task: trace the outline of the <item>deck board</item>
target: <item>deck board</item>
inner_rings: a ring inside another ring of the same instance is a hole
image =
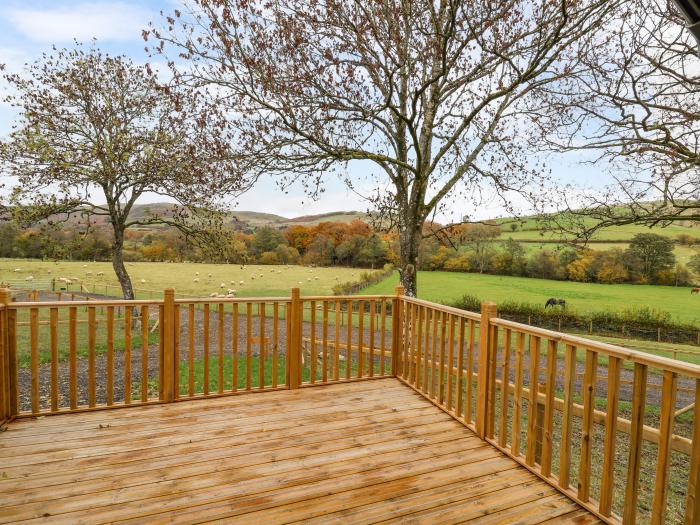
[[[15,421],[0,436],[0,523],[267,523],[461,523],[597,523],[597,519],[394,378],[185,402]]]

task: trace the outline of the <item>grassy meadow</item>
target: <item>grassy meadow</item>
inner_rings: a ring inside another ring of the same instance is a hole
[[[238,296],[260,297],[289,296],[291,287],[299,287],[305,295],[332,295],[332,289],[334,285],[359,279],[360,274],[368,270],[349,268],[311,268],[300,266],[275,265],[271,266],[226,264],[132,262],[126,264],[138,298],[146,298],[153,294],[160,294],[164,288],[173,287],[179,296],[208,296],[212,293],[226,293],[228,289],[235,289]],[[9,282],[14,287],[31,287],[59,277],[81,279],[89,291],[118,297],[122,294],[110,262],[83,262],[0,259],[0,282]],[[79,290],[75,285],[70,290]],[[26,281],[31,276],[34,280]],[[98,276],[101,271],[104,275]]]
[[[435,272],[418,272],[418,294],[420,298],[446,304],[451,303],[465,294],[496,302],[503,301],[520,301],[544,305],[545,301],[551,297],[561,297],[567,301],[567,305],[581,312],[599,311],[603,310],[620,311],[631,306],[640,307],[644,306],[669,312],[675,321],[700,324],[700,296],[690,294],[690,288],[663,286],[625,284],[612,285],[549,280],[520,277],[437,271]],[[398,273],[393,276],[377,284],[365,289],[362,293],[375,294],[391,293],[398,282]]]

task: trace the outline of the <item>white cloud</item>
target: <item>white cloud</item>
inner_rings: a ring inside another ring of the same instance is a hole
[[[148,11],[137,6],[119,2],[110,3],[85,3],[43,9],[17,8],[7,10],[4,14],[16,30],[31,40],[50,43],[69,42],[73,40],[86,41],[93,38],[101,40],[115,40],[122,41],[139,39],[141,30],[147,26],[150,15]]]

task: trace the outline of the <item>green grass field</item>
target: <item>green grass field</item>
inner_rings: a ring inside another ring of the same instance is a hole
[[[520,277],[485,275],[470,273],[444,272],[418,272],[418,294],[421,298],[448,305],[467,293],[483,299],[496,302],[509,301],[521,301],[544,305],[545,301],[551,297],[561,297],[566,299],[568,305],[580,312],[586,312],[606,310],[619,311],[629,307],[648,307],[669,312],[675,321],[700,324],[700,295],[690,295],[690,289],[685,287],[676,287],[626,284],[612,285],[536,279]],[[398,273],[364,290],[368,294],[390,294],[398,283]]]
[[[164,263],[136,262],[126,264],[139,298],[145,298],[154,293],[161,293],[164,288],[173,287],[178,295],[203,296],[235,289],[238,296],[255,297],[289,296],[291,288],[298,286],[305,295],[332,295],[333,285],[356,280],[364,270],[351,268],[314,268],[280,265],[272,266],[227,264]],[[117,281],[110,262],[49,262],[29,260],[0,259],[0,282],[7,282],[31,288],[34,284],[61,277],[82,279],[88,290],[107,295],[121,296]],[[34,277],[33,281],[25,281],[28,276]],[[97,276],[97,272],[104,272],[104,276]],[[78,290],[74,285],[70,290]]]

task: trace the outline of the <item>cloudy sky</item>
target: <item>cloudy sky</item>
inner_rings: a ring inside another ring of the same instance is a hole
[[[11,71],[20,71],[24,63],[38,59],[43,52],[50,52],[52,46],[70,47],[76,39],[84,42],[96,37],[99,47],[113,54],[126,54],[138,62],[147,62],[150,58],[145,54],[141,31],[153,20],[160,20],[160,10],[168,12],[178,5],[178,0],[121,0],[117,1],[37,0],[0,0],[0,61]],[[255,189],[239,198],[236,207],[240,209],[270,212],[290,217],[307,214],[341,210],[365,210],[368,204],[358,195],[346,189],[340,181],[331,179],[321,200],[314,202],[305,197],[300,188],[292,188],[288,194],[283,194],[272,181],[262,181]],[[597,185],[603,178],[603,168],[582,164],[578,155],[565,158],[548,159],[548,163],[557,178],[564,182],[573,182]],[[0,135],[7,133],[15,116],[11,109],[0,103]],[[487,218],[503,214],[502,208],[496,202],[484,205],[474,216],[478,218]],[[374,168],[370,165],[359,164],[352,167],[354,177],[362,179]],[[462,203],[452,203],[452,216],[461,216],[466,210],[461,210]]]

